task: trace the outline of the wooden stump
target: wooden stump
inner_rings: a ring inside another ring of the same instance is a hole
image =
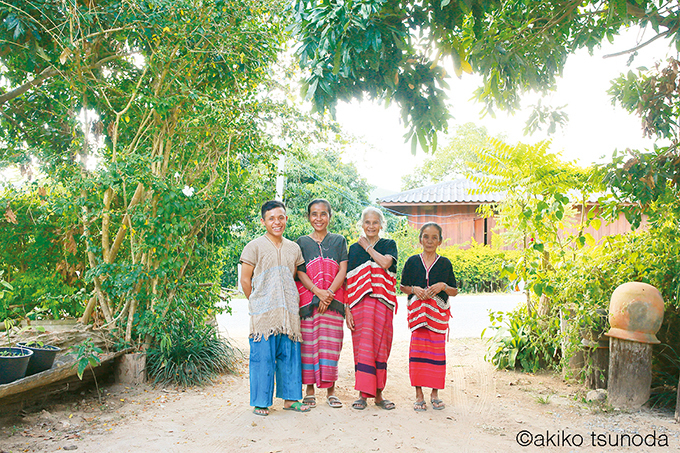
[[[605,347],[599,347],[595,348],[587,348],[586,361],[589,362],[585,376],[585,385],[591,389],[606,389],[608,385],[609,353],[609,349]]]
[[[143,384],[146,380],[146,373],[145,369],[146,361],[146,353],[139,352],[135,353],[125,354],[117,358],[116,358],[114,375],[116,382],[127,384]]]
[[[608,382],[608,400],[613,407],[627,409],[638,409],[650,398],[652,374],[651,370],[652,364],[652,345],[610,337],[610,351]]]

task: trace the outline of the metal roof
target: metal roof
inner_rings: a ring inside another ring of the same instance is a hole
[[[470,204],[493,203],[502,201],[506,192],[490,192],[477,194],[473,192],[478,189],[478,185],[474,182],[465,178],[459,178],[452,181],[448,181],[424,187],[413,189],[377,199],[381,205],[409,204],[438,204],[451,203]],[[596,204],[601,196],[605,195],[605,193],[590,193],[586,201],[588,204]],[[581,200],[581,196],[579,192],[575,190],[570,190],[566,193],[572,201],[577,203]]]
[[[452,181],[448,181],[424,187],[413,189],[384,197],[378,200],[380,204],[405,203],[423,204],[434,203],[492,203],[501,201],[505,197],[505,192],[493,192],[476,194],[472,192],[478,188],[477,184],[465,178],[459,178]]]

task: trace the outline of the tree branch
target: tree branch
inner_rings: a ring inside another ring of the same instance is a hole
[[[144,192],[144,186],[140,181],[123,217],[121,226],[119,228],[110,250],[108,263],[112,263],[115,259],[128,229],[131,228],[130,215],[131,209],[139,203]]]
[[[664,37],[673,32],[677,29],[677,26],[666,30],[666,31],[655,36],[649,40],[639,45],[627,50],[606,55],[602,57],[604,59],[623,55],[631,53],[636,51],[650,44],[660,38]]]
[[[34,87],[40,86],[45,80],[57,74],[59,72],[52,67],[48,67],[42,71],[39,75],[30,81],[4,94],[0,95],[0,105],[25,93],[30,89]]]

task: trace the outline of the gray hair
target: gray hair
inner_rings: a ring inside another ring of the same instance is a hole
[[[384,229],[388,226],[382,211],[373,206],[369,206],[362,210],[360,223],[362,226],[368,213],[376,214],[379,218],[382,229]]]

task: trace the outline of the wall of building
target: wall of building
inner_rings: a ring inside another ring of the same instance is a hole
[[[484,219],[477,212],[478,204],[442,204],[420,205],[385,205],[391,209],[409,215],[409,224],[418,230],[426,222],[435,222],[442,226],[445,246],[460,244],[463,248],[469,247],[472,239],[481,244],[493,244],[498,243],[498,238],[494,241],[493,237],[499,233],[495,229],[496,223],[494,218]],[[603,237],[630,232],[632,228],[622,213],[617,221],[606,224],[602,224],[598,230],[591,227],[584,228],[584,232],[592,235],[598,243]],[[577,216],[581,216],[581,208],[577,207]],[[567,230],[574,235],[577,230]],[[588,210],[598,208],[591,205]],[[511,249],[511,246],[507,246],[502,249]]]

